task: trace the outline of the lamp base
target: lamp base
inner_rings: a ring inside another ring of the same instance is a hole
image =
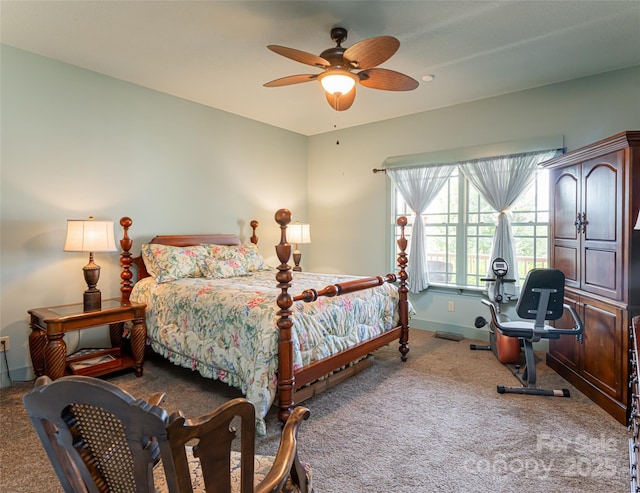
[[[83,308],[85,312],[92,311],[101,310],[101,292],[97,289],[92,290],[88,290],[84,292],[83,301]]]
[[[303,270],[302,269],[299,264],[300,264],[301,258],[301,253],[297,252],[293,252],[293,257],[295,265],[292,270],[295,271],[300,272]]]

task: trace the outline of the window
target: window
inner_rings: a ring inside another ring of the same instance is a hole
[[[485,287],[482,280],[487,274],[491,260],[489,256],[498,214],[492,208],[468,182],[459,171],[455,169],[446,184],[424,214],[426,249],[431,283],[460,286]],[[529,270],[548,266],[548,170],[539,170],[536,181],[524,192],[511,211],[511,223],[515,241],[517,268],[510,266],[510,276],[517,274],[522,283]],[[394,189],[395,218],[404,214],[408,219],[408,226],[405,231],[405,237],[410,238],[414,216],[398,192]],[[400,231],[396,227],[396,236]]]

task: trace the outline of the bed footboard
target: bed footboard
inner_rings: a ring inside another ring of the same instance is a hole
[[[397,222],[401,232],[400,237],[397,242],[399,248],[398,259],[399,273],[360,279],[328,286],[320,290],[309,289],[294,297],[288,291],[291,286],[292,275],[291,268],[288,264],[291,254],[291,247],[286,238],[287,225],[291,222],[291,212],[282,208],[276,212],[275,219],[281,229],[281,241],[275,248],[280,263],[276,277],[281,292],[276,300],[280,309],[277,313],[277,324],[279,331],[278,405],[280,421],[285,422],[297,403],[295,394],[297,390],[342,367],[397,339],[402,361],[406,361],[408,352],[409,318],[407,259],[406,251],[407,243],[404,232],[407,221],[406,217],[400,217]],[[398,326],[374,338],[363,342],[323,360],[314,363],[294,372],[293,367],[293,351],[291,309],[294,301],[312,302],[323,296],[332,297],[372,288],[387,283],[398,282],[399,298],[398,307],[399,319]]]

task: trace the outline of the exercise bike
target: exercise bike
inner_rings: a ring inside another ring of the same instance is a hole
[[[521,386],[497,385],[497,393],[509,393],[548,396],[570,397],[569,389],[544,389],[536,386],[536,361],[533,344],[543,339],[557,339],[564,335],[574,335],[579,343],[583,342],[583,324],[576,311],[572,306],[564,303],[564,293],[565,277],[561,270],[550,268],[540,268],[529,271],[524,282],[516,306],[516,313],[521,320],[512,321],[500,312],[498,298],[503,299],[503,293],[496,291],[496,302],[481,300],[489,309],[491,314],[490,332],[495,338],[491,348],[501,362],[505,363],[515,377],[521,382]],[[524,361],[507,363],[506,353],[500,353],[499,341],[501,337],[507,340],[513,340],[512,344],[518,344],[518,357],[522,346],[524,352]],[[491,266],[496,278],[493,282],[507,282],[505,277],[509,269],[503,259],[495,259]],[[561,327],[550,326],[546,321],[559,321],[566,314],[570,316],[559,323]],[[481,322],[479,316],[476,320],[476,326],[487,324]]]
[[[504,335],[497,329],[493,323],[489,323],[489,345],[482,345],[470,344],[470,350],[491,350],[500,363],[505,364],[519,364],[521,357],[521,344],[518,338],[509,337]],[[510,279],[506,277],[508,273],[509,269],[507,262],[501,258],[495,258],[491,264],[491,269],[495,277],[491,278],[480,278],[483,282],[494,283],[494,300],[493,305],[496,310],[498,319],[504,322],[509,322],[508,317],[500,312],[500,303],[507,302],[504,290],[504,283],[515,283],[515,279]],[[488,322],[483,316],[477,316],[473,325],[477,328],[481,328],[486,326]]]

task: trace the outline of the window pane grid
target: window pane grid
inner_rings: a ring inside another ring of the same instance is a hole
[[[458,209],[458,178],[457,171],[454,171],[440,193],[431,203],[423,216],[425,223],[425,239],[430,278],[429,282],[447,284],[456,282],[456,264],[457,224],[459,216]]]
[[[487,275],[491,259],[489,257],[498,215],[484,199],[456,170],[452,174],[447,183],[430,205],[423,216],[425,223],[425,240],[431,283],[460,286],[484,287],[484,282],[479,280]],[[548,189],[548,173],[543,169],[531,186],[514,205],[510,214],[511,224],[515,239],[518,276],[522,282],[530,269],[548,267],[548,236],[549,232]],[[407,215],[409,223],[404,235],[409,238],[414,218],[399,193],[395,192],[396,216]],[[396,239],[400,229],[396,226]]]

